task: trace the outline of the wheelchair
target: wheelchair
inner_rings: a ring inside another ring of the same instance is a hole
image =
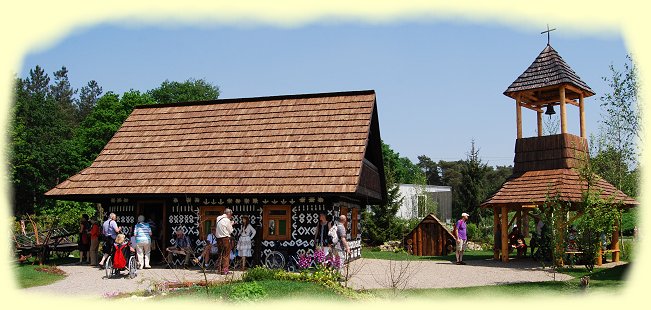
[[[131,247],[130,241],[128,243],[121,245],[114,244],[111,250],[111,253],[105,262],[104,268],[106,273],[106,278],[109,279],[115,277],[119,277],[121,271],[128,271],[127,277],[130,279],[136,278],[137,274],[138,267],[135,253],[132,253],[130,249]],[[126,264],[124,268],[114,268],[114,262],[117,251],[121,251],[126,261]]]

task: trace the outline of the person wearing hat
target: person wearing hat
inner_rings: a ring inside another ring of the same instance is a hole
[[[464,212],[461,216],[461,219],[458,220],[454,227],[453,234],[456,240],[456,262],[455,264],[459,265],[463,265],[467,264],[463,261],[463,254],[465,250],[467,242],[467,230],[466,223],[470,215]]]

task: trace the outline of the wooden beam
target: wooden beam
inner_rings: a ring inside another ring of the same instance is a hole
[[[540,112],[537,112],[537,129],[538,137],[542,137],[543,135],[543,124],[542,115],[543,115],[542,111],[538,111]]]
[[[585,116],[584,103],[584,96],[582,92],[580,95],[579,101],[580,119],[580,135],[582,138],[586,138]]]
[[[502,262],[509,262],[508,247],[508,230],[507,232],[508,211],[507,207],[501,207],[501,250]]]
[[[566,98],[566,103],[571,104],[575,106],[579,107],[579,103],[573,100],[569,99]]]
[[[529,237],[529,223],[530,223],[528,214],[529,212],[524,211],[522,217],[523,215],[523,223],[522,230],[521,230],[524,237]]]
[[[542,108],[540,108],[536,106],[529,103],[521,102],[520,101],[520,105],[523,107],[533,110],[537,112],[543,112]]]
[[[559,90],[560,98],[560,107],[561,127],[561,133],[566,134],[567,132],[567,124],[566,109],[565,90],[565,86],[561,86]]]
[[[522,119],[521,102],[521,98],[519,95],[516,100],[516,113],[517,133],[517,139],[521,139],[522,137]]]

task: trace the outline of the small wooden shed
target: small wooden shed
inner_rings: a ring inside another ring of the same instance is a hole
[[[440,220],[435,215],[430,213],[408,234],[404,238],[403,242],[406,251],[410,254],[418,256],[443,256],[449,254],[454,248],[454,236]]]

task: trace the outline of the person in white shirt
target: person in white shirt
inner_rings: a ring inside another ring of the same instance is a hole
[[[232,210],[227,208],[226,208],[221,216],[217,217],[216,222],[216,234],[220,257],[217,265],[218,265],[220,273],[223,275],[229,274],[230,254],[231,247],[230,244],[230,239],[233,231],[232,220]]]

